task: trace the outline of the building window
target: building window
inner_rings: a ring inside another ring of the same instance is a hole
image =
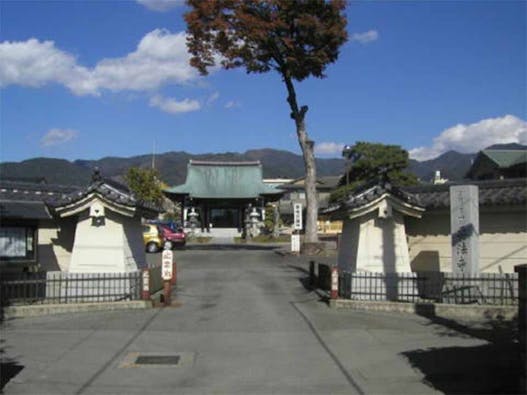
[[[13,226],[9,227],[0,227],[0,259],[5,260],[35,260],[35,241],[36,229],[32,227],[24,227]]]

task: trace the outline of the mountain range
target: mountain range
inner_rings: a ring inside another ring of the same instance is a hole
[[[125,158],[119,157],[107,157],[97,160],[82,160],[68,161],[63,159],[43,158],[35,158],[18,162],[8,162],[0,163],[0,179],[24,178],[28,179],[45,178],[48,183],[68,185],[86,185],[90,180],[94,168],[98,166],[103,176],[123,181],[123,176],[129,167],[151,167],[153,161],[162,181],[169,185],[177,185],[185,182],[188,160],[227,161],[261,161],[265,178],[298,178],[304,175],[303,158],[299,155],[288,151],[266,148],[247,151],[243,153],[230,152],[222,153],[192,154],[183,151],[158,154],[154,157],[150,155],[142,155]],[[458,180],[462,179],[470,167],[472,161],[476,154],[464,154],[453,151],[449,151],[434,159],[423,161],[410,160],[408,171],[413,173],[424,182],[428,182],[433,178],[435,171],[439,170],[443,178],[451,180]],[[327,176],[343,174],[345,163],[343,159],[327,159],[317,158],[317,176]],[[498,149],[508,149],[527,148],[516,144],[506,144],[488,147]]]

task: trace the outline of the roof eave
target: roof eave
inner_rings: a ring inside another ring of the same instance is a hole
[[[124,216],[131,217],[135,216],[137,211],[137,207],[117,203],[107,199],[101,194],[97,192],[92,192],[81,199],[73,202],[54,207],[55,212],[62,218],[78,214],[90,207],[94,200],[98,200],[107,208]],[[144,210],[144,207],[139,208]]]

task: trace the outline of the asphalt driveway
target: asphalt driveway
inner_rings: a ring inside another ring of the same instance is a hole
[[[505,353],[499,365],[484,365],[484,351],[497,355],[493,343],[463,331],[432,322],[425,318],[409,315],[330,310],[316,293],[304,286],[307,277],[305,263],[297,258],[279,256],[270,248],[224,248],[175,250],[178,267],[178,285],[173,295],[173,307],[146,310],[71,314],[10,320],[2,324],[2,358],[20,370],[3,389],[8,394],[210,394],[338,394],[468,392],[506,392],[489,371],[499,369],[509,363]],[[456,356],[466,354],[463,365],[455,364]]]

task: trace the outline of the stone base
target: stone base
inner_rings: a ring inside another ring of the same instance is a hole
[[[300,253],[303,255],[307,255],[312,256],[320,255],[324,253],[326,246],[324,242],[305,242],[301,245],[301,249]]]

